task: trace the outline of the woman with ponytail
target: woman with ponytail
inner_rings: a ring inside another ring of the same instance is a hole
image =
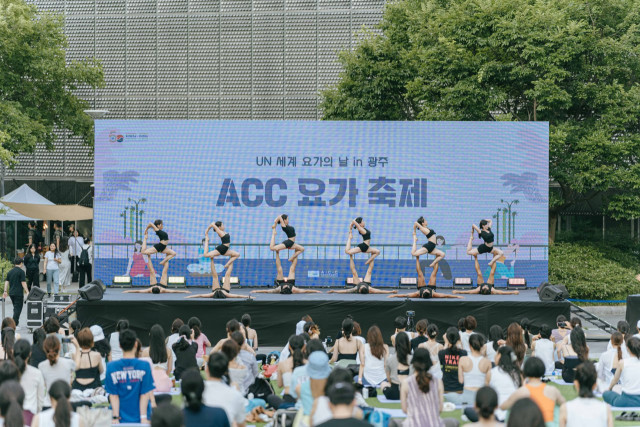
[[[495,367],[492,367],[489,385],[497,391],[498,395],[498,404],[500,405],[506,401],[523,383],[522,373],[517,362],[517,358],[512,348],[508,346],[501,346],[498,350],[494,359]],[[506,417],[506,411],[498,409],[496,412],[497,419],[503,421]]]
[[[401,333],[396,335],[395,344],[395,354],[388,355],[385,365],[385,369],[387,380],[380,385],[385,397],[390,400],[400,400],[400,386],[410,373],[411,353],[410,340],[407,334]]]
[[[444,349],[443,345],[436,341],[439,333],[437,325],[432,323],[428,325],[426,334],[428,341],[420,345],[419,348],[423,348],[429,351],[433,363],[439,365],[439,361],[438,356],[439,351]]]
[[[489,360],[493,360],[499,347],[499,342],[504,339],[504,333],[502,327],[494,324],[490,327],[489,331],[488,340],[486,347],[486,356]]]
[[[206,406],[203,402],[204,382],[202,377],[197,369],[191,368],[183,372],[181,383],[181,389],[185,404],[183,412],[184,418],[184,427],[227,427],[230,425],[225,409]]]
[[[616,332],[612,334],[609,342],[607,351],[602,354],[595,366],[601,388],[604,384],[604,390],[610,384],[616,369],[618,366],[620,360],[624,358],[622,347],[624,343],[624,338],[623,334],[619,332]]]
[[[2,417],[2,423],[4,427],[22,427],[26,425],[22,406],[25,396],[21,386],[17,381],[5,381],[0,388],[0,414]],[[35,424],[30,424],[33,426],[38,426]]]
[[[292,396],[291,382],[293,371],[296,368],[305,364],[304,352],[305,350],[305,342],[302,335],[293,335],[289,338],[288,345],[290,355],[287,359],[279,361],[277,371],[277,383],[278,387],[283,388],[283,394],[282,398],[273,394],[267,399],[272,406],[276,408],[284,408],[293,406],[297,400]]]
[[[620,360],[617,368],[608,390],[603,393],[603,397],[604,401],[615,407],[636,407],[640,406],[640,338],[633,337],[627,341],[627,346],[630,356],[628,359]],[[612,391],[613,387],[619,382],[617,381],[621,381],[622,390],[621,394]]]
[[[331,363],[339,362],[343,360],[347,362],[338,363],[341,367],[345,367],[350,364],[355,364],[358,356],[360,360],[364,360],[364,346],[361,340],[358,339],[353,335],[354,331],[354,322],[352,318],[346,317],[342,323],[342,337],[336,340],[333,350],[331,361]]]
[[[14,346],[16,338],[15,328],[8,326],[1,329],[0,338],[2,342],[2,348],[0,351],[0,360],[14,360]]]
[[[29,364],[31,353],[31,345],[27,340],[21,339],[16,342],[14,348],[15,362],[20,373],[20,384],[24,391],[25,396],[24,400],[23,409],[29,412],[31,418],[42,410],[46,393],[45,382],[42,373],[36,368]],[[27,415],[25,418],[29,418]]]
[[[460,358],[467,355],[466,350],[461,350],[458,346],[460,339],[460,335],[456,327],[449,327],[445,334],[445,348],[438,353],[439,362],[442,368],[443,376],[444,389],[446,393],[457,393],[461,394],[463,390],[463,384],[459,382],[458,373]]]
[[[42,372],[47,390],[51,390],[52,384],[59,380],[64,381],[70,388],[71,379],[75,369],[75,365],[73,361],[69,359],[59,357],[61,343],[55,335],[49,335],[45,340],[43,346],[47,359],[39,364],[38,369]],[[45,395],[44,408],[51,407],[51,402],[48,395]]]
[[[581,364],[576,368],[575,373],[574,387],[578,393],[578,397],[562,405],[560,408],[559,427],[567,427],[602,426],[613,427],[614,423],[610,406],[595,397],[593,393],[597,384],[597,375],[595,366],[588,361]]]
[[[479,415],[478,421],[474,421],[473,424],[468,424],[469,427],[494,427],[505,426],[500,422],[496,421],[496,417],[494,414],[498,405],[498,396],[495,390],[488,386],[484,386],[477,391],[475,398],[475,403],[474,412]]]
[[[431,356],[426,349],[419,348],[415,351],[411,363],[415,373],[402,381],[400,394],[402,409],[408,416],[402,425],[408,427],[417,427],[424,426],[443,427],[458,426],[458,420],[440,418],[443,402],[444,389],[441,381],[432,377],[429,371],[432,366]]]
[[[57,380],[51,386],[48,393],[51,403],[51,407],[35,416],[32,423],[32,427],[80,427],[82,424],[79,415],[73,411],[69,400],[71,392],[71,388],[68,383],[63,380]]]
[[[195,317],[191,317],[188,321],[188,325],[193,331],[193,341],[198,344],[196,355],[197,362],[199,367],[202,367],[204,363],[203,357],[206,352],[206,348],[211,346],[211,344],[207,337],[201,330],[202,324],[199,318]]]

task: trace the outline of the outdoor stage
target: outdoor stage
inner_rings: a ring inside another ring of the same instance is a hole
[[[118,319],[126,318],[145,345],[148,340],[148,331],[153,324],[158,323],[168,332],[173,319],[180,318],[186,322],[191,316],[197,316],[203,322],[203,330],[213,343],[224,336],[226,322],[232,318],[239,319],[245,312],[252,316],[252,327],[258,331],[260,346],[283,346],[289,335],[295,333],[295,325],[304,314],[309,314],[322,330],[322,337],[336,335],[345,316],[351,314],[362,326],[364,336],[369,326],[377,324],[381,329],[386,340],[394,332],[393,321],[396,316],[403,315],[410,310],[415,312],[415,321],[425,317],[431,323],[437,324],[442,334],[447,326],[456,325],[459,318],[468,315],[476,316],[479,326],[478,331],[487,334],[491,325],[497,324],[505,328],[512,322],[527,317],[536,328],[544,322],[553,328],[558,314],[570,315],[569,302],[540,302],[535,290],[521,291],[519,295],[502,296],[466,295],[463,300],[455,299],[409,300],[398,298],[390,299],[385,295],[335,294],[305,294],[291,295],[269,294],[253,294],[254,300],[228,299],[223,300],[205,299],[183,299],[188,294],[123,294],[124,289],[108,288],[101,301],[79,300],[77,304],[78,319],[85,325],[99,324],[103,327],[105,334],[112,332]],[[251,289],[231,289],[235,294],[248,294]],[[203,288],[192,289],[192,294],[209,292]],[[410,293],[415,289],[400,289],[399,293]],[[439,290],[450,294],[450,290]]]

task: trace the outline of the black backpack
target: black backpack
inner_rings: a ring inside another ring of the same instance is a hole
[[[79,265],[82,266],[87,266],[90,264],[89,257],[88,249],[87,248],[83,248],[80,254],[79,261]]]
[[[267,395],[268,396],[275,393],[269,381],[263,378],[256,378],[253,384],[249,388],[247,394],[253,394],[254,398],[262,399],[266,399]]]

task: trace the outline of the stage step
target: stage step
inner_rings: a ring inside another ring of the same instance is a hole
[[[572,315],[574,315],[584,321],[590,323],[606,333],[611,334],[617,331],[617,328],[606,321],[595,315],[589,312],[583,308],[574,304],[570,302],[570,310]]]

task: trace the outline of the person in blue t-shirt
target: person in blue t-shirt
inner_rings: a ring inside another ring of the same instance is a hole
[[[203,404],[204,381],[197,368],[191,368],[182,373],[181,385],[181,389],[186,405],[183,411],[185,427],[229,427],[230,425],[225,409],[217,407],[210,407]]]
[[[155,388],[149,363],[135,358],[135,351],[137,336],[133,330],[128,329],[120,332],[119,343],[123,353],[122,359],[108,363],[105,380],[105,388],[109,396],[114,422],[127,423],[147,423],[147,410],[150,394]]]

